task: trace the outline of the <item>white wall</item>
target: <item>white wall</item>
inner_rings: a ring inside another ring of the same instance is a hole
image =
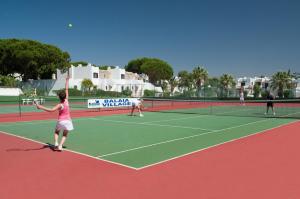
[[[23,94],[22,90],[18,88],[0,88],[0,96],[18,96],[22,94]]]
[[[124,75],[125,77],[125,69],[122,69],[118,67],[117,67],[113,69],[110,69],[111,74],[111,78],[114,79],[119,79],[120,80],[121,79],[121,75]]]

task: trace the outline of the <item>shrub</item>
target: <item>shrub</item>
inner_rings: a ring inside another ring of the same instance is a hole
[[[268,92],[266,91],[262,91],[261,94],[262,98],[266,99],[268,95]]]
[[[146,90],[148,89],[144,90],[144,97],[154,97],[155,95],[155,91],[153,90]]]
[[[254,88],[254,92],[253,95],[254,93],[254,98],[258,98],[261,93],[261,88],[259,84],[255,84],[253,90]]]
[[[8,76],[4,76],[0,75],[0,86],[15,87],[17,86],[17,82],[14,77]]]
[[[131,96],[132,92],[128,87],[120,93],[123,95],[126,96]]]
[[[294,94],[292,90],[284,90],[283,94],[284,96],[284,98],[293,98],[294,96]]]

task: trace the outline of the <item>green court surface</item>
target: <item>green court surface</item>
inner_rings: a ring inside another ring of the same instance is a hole
[[[211,115],[184,114],[171,113],[145,112],[144,117],[121,115],[103,116],[88,118],[77,118],[73,119],[75,130],[70,133],[66,144],[67,150],[70,150],[133,168],[139,169],[203,149],[253,134],[285,124],[295,121],[297,119],[287,118],[249,117],[223,116]],[[37,121],[13,123],[0,123],[0,130],[12,134],[24,137],[44,143],[53,143],[53,132],[56,122],[55,120],[46,120],[42,121]]]

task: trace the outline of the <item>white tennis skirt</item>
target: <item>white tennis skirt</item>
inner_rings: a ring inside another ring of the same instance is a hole
[[[56,130],[66,130],[70,131],[74,129],[73,124],[71,120],[61,120],[63,121],[58,121],[56,125]]]

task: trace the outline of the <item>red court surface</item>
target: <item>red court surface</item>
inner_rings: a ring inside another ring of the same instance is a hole
[[[145,199],[164,198],[181,199],[185,198],[194,199],[300,199],[300,193],[300,143],[300,121],[291,124],[211,148],[157,165],[140,170],[133,170],[69,152],[54,152],[48,148],[43,148],[43,145],[0,133],[0,156],[1,160],[0,169],[0,199],[16,199],[21,198],[42,199],[97,199]]]

